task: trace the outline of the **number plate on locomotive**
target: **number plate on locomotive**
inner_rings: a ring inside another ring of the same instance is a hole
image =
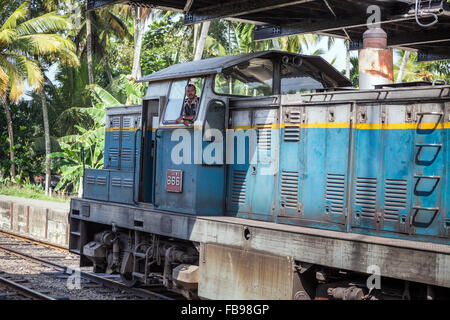
[[[167,170],[166,175],[166,191],[169,192],[182,192],[182,184],[183,178],[182,180],[183,173],[182,175],[183,171],[181,170]]]

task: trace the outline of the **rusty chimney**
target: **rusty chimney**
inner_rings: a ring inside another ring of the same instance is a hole
[[[363,48],[359,52],[359,85],[360,89],[374,89],[374,86],[380,84],[388,84],[393,83],[394,76],[393,73],[393,55],[392,50],[387,48],[387,34],[382,28],[369,28],[363,35]]]

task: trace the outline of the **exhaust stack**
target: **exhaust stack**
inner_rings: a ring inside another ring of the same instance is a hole
[[[370,28],[363,35],[363,48],[359,52],[359,85],[360,89],[374,89],[374,85],[385,84],[392,84],[394,79],[393,68],[393,54],[392,50],[387,48],[387,34],[382,28]]]

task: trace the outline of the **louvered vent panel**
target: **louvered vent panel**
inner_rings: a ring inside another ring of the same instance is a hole
[[[300,141],[300,127],[292,126],[285,126],[284,131],[284,141],[289,142],[296,142]]]
[[[298,203],[298,181],[299,177],[298,172],[288,171],[282,171],[281,180],[281,197],[285,199],[284,203],[286,208],[290,208],[297,209]]]
[[[106,177],[102,177],[98,176],[96,179],[97,186],[98,185],[106,185]]]
[[[326,187],[326,200],[330,205],[330,211],[333,213],[337,213],[342,214],[344,211],[345,184],[345,176],[337,174],[327,174]]]
[[[110,122],[110,127],[113,128],[120,128],[120,117],[118,116],[114,117],[111,117]]]
[[[271,129],[265,128],[258,128],[257,131],[257,139],[258,149],[262,151],[269,151],[271,147]]]
[[[233,204],[245,204],[246,202],[246,171],[244,170],[235,170],[233,171],[232,182],[232,187],[231,198]]]
[[[130,128],[134,126],[132,126],[133,122],[133,118],[128,116],[123,118],[123,128]]]
[[[125,141],[130,141],[131,137],[131,136],[130,132],[122,132],[122,140]]]
[[[86,183],[89,184],[95,184],[96,178],[95,176],[88,176],[90,175],[86,176]]]
[[[115,187],[121,187],[121,178],[112,178],[111,181],[111,185]]]
[[[133,186],[133,180],[131,179],[123,179],[122,186],[125,188],[132,188]]]
[[[356,205],[361,206],[361,213],[363,216],[374,217],[376,212],[377,183],[377,178],[368,178],[358,177],[356,185]]]
[[[113,140],[118,141],[119,139],[120,134],[117,132],[113,132]]]
[[[110,157],[112,161],[120,159],[119,158],[119,150],[116,148],[110,148],[109,151],[109,157]]]
[[[387,219],[397,220],[399,211],[407,207],[407,181],[405,180],[386,179],[385,183],[384,192],[384,218]]]
[[[301,112],[299,111],[290,111],[289,114],[289,122],[298,123],[302,122],[301,121]]]
[[[123,148],[122,151],[122,161],[131,161],[132,159],[132,152],[130,148]]]

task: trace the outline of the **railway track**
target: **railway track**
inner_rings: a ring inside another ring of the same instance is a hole
[[[45,272],[46,275],[53,275],[63,279],[71,276],[75,271],[79,273],[80,278],[87,282],[86,286],[90,288],[95,287],[102,288],[106,288],[118,290],[123,294],[133,296],[137,299],[164,300],[172,300],[179,299],[181,297],[170,292],[166,292],[163,286],[154,285],[151,290],[144,288],[132,288],[128,287],[124,284],[110,275],[97,274],[87,271],[78,270],[74,267],[51,261],[49,259],[64,259],[64,256],[55,255],[54,252],[46,256],[37,256],[33,254],[26,253],[14,247],[21,247],[34,248],[38,251],[44,249],[54,249],[63,254],[70,257],[69,251],[59,247],[53,248],[48,244],[43,245],[32,240],[26,239],[9,234],[0,232],[0,251],[4,252],[22,259],[27,260],[58,271],[57,273],[53,273]],[[9,279],[4,282],[0,278],[0,283],[10,287],[14,286],[14,281]],[[43,293],[39,299],[52,298],[46,300],[56,300]],[[30,296],[35,291],[37,300],[39,293],[38,291],[30,289]],[[26,288],[18,283],[17,290],[21,290],[19,286]],[[75,259],[79,258],[75,256]],[[13,239],[16,241],[11,241]]]
[[[57,299],[27,287],[17,282],[7,279],[3,277],[0,277],[0,287],[1,291],[3,291],[0,295],[0,299],[11,299],[11,298],[15,300],[24,298],[28,298],[34,300],[57,300]],[[12,290],[13,292],[12,294],[8,289]]]

